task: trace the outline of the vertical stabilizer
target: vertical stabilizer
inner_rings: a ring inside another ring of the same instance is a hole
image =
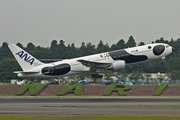
[[[24,71],[26,71],[36,66],[38,66],[44,64],[31,55],[16,45],[15,44],[11,44],[7,46],[10,48],[10,49],[12,53],[16,59],[23,70]]]

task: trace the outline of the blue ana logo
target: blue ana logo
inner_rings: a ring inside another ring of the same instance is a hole
[[[138,48],[137,50],[130,51],[133,52],[138,52]]]
[[[18,55],[22,60],[24,57],[24,61],[28,62],[28,64],[29,62],[31,66],[32,65],[35,59],[33,58],[30,57],[32,56],[28,56],[28,54],[23,51],[21,51],[15,54]]]

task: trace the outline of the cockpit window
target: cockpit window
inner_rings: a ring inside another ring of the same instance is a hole
[[[170,47],[168,46],[170,45],[166,45],[166,48]]]

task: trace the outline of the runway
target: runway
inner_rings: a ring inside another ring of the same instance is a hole
[[[180,105],[180,98],[0,98],[0,114],[26,114],[55,115],[69,115],[90,114],[168,114],[179,115],[180,111],[180,109],[144,109],[114,108],[84,108],[66,107],[69,106],[138,106],[167,105]]]

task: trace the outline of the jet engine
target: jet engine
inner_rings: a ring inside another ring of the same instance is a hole
[[[125,61],[123,60],[117,60],[113,63],[112,64],[111,66],[107,68],[107,70],[111,70],[116,71],[122,69],[124,69],[126,65]]]

